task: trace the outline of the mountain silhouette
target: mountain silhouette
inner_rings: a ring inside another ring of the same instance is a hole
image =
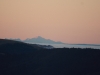
[[[13,39],[12,38],[9,40],[21,41],[21,42],[30,43],[37,44],[41,43],[46,44],[44,43],[49,44],[60,44],[73,45],[78,45],[82,46],[80,45],[85,46],[100,46],[100,44],[80,44],[82,43],[76,44],[70,44],[61,42],[57,42],[49,39],[46,39],[40,36],[36,37],[38,38],[29,38],[31,39],[28,38],[24,40],[19,39],[21,38]]]
[[[65,44],[61,42],[57,42],[49,39],[46,39],[40,36],[36,37],[38,38],[34,38],[23,40],[23,42],[36,43],[42,43],[55,44]]]

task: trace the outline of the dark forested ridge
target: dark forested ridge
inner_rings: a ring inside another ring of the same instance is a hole
[[[0,42],[0,75],[100,75],[100,50],[98,49],[93,49],[85,48],[87,49],[73,48],[56,48],[48,50],[48,49],[39,48],[37,45],[28,44],[20,42],[9,40],[5,40],[1,39]]]

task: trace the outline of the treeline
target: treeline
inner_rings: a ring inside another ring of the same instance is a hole
[[[84,49],[78,48],[57,48],[48,50],[48,49],[39,49],[28,44],[18,43],[13,43],[15,44],[10,44],[0,45],[0,75],[100,75],[100,50],[98,49],[92,49],[88,48]]]

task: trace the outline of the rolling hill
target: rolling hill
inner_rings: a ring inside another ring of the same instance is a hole
[[[0,75],[100,75],[100,50],[98,49],[92,49],[88,48],[84,49],[76,48],[55,48],[50,50],[42,48],[39,48],[39,50],[37,45],[28,44],[21,42],[9,40],[0,39]]]

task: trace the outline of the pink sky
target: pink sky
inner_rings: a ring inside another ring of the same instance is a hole
[[[0,0],[0,38],[19,38],[23,39],[36,37],[39,36],[57,41],[61,41],[67,43],[81,43],[96,44],[100,44],[100,0]]]

